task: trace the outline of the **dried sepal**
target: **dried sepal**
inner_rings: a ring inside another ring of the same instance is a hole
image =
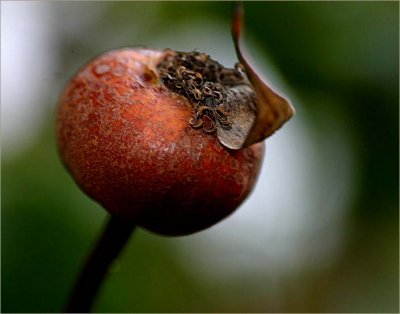
[[[172,52],[166,49],[166,54],[157,67],[163,85],[174,92],[186,97],[193,106],[193,115],[188,124],[195,129],[201,129],[208,134],[216,133],[221,144],[230,149],[241,149],[254,122],[256,109],[255,100],[255,93],[241,66],[237,66],[232,69],[226,68],[211,58],[206,54],[198,52]]]
[[[232,69],[223,66],[206,54],[195,51],[191,52],[182,52],[166,49],[156,68],[163,86],[180,95],[187,98],[193,107],[193,115],[188,122],[190,126],[196,129],[201,129],[208,134],[216,134],[221,144],[230,149],[238,150],[265,139],[282,126],[294,113],[292,106],[283,98],[274,92],[259,76],[247,60],[241,47],[241,37],[243,21],[243,13],[239,5],[233,18],[232,33],[236,51],[240,62]]]
[[[229,109],[229,116],[231,123],[231,128],[225,128],[220,125],[217,126],[217,136],[220,142],[226,147],[232,149],[238,149],[242,148],[256,118],[255,97],[253,89],[247,85],[238,85],[227,90],[228,95],[226,105]]]
[[[283,125],[288,120],[292,117],[295,111],[292,105],[284,98],[271,89],[261,78],[250,64],[242,46],[243,20],[243,10],[241,2],[237,2],[232,24],[232,35],[238,59],[243,66],[246,74],[256,94],[256,112],[255,121],[244,143],[243,147],[246,147],[250,145],[263,140],[271,135]]]

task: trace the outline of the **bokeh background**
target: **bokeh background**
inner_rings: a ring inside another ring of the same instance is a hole
[[[101,312],[398,312],[399,308],[399,155],[399,2],[246,2],[246,45],[253,61],[270,82],[290,98],[297,110],[297,116],[267,141],[266,156],[257,186],[252,194],[232,216],[212,228],[188,237],[167,238],[138,229],[111,272],[101,291],[94,310]],[[233,4],[228,2],[2,2],[1,7],[1,129],[2,133],[1,312],[61,312],[78,270],[108,217],[104,210],[80,191],[61,164],[57,154],[54,131],[57,98],[64,85],[77,69],[94,56],[111,49],[128,46],[142,46],[204,51],[226,66],[233,66],[236,58],[230,37],[230,26]]]

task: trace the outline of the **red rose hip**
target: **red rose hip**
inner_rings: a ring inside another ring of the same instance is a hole
[[[144,228],[164,235],[181,235],[193,233],[213,225],[234,211],[248,195],[254,184],[260,167],[264,145],[259,143],[240,149],[241,115],[235,104],[256,97],[241,68],[226,69],[203,53],[179,53],[168,50],[163,51],[128,48],[109,52],[94,59],[80,70],[68,83],[60,99],[57,121],[57,137],[60,154],[64,163],[78,184],[88,195],[106,208],[112,215],[134,221]]]
[[[57,139],[60,156],[77,183],[88,195],[106,208],[112,216],[109,221],[76,282],[66,307],[66,312],[89,312],[107,270],[124,246],[137,225],[157,233],[167,235],[185,235],[202,230],[220,221],[234,211],[250,193],[260,168],[263,155],[263,140],[273,134],[295,113],[290,103],[271,89],[262,79],[249,62],[243,51],[241,40],[243,24],[243,10],[238,1],[233,18],[232,31],[233,40],[239,63],[232,69],[227,69],[204,53],[196,52],[183,53],[167,49],[163,51],[137,48],[129,48],[112,51],[95,58],[85,66],[70,80],[62,94],[59,105],[57,119]]]

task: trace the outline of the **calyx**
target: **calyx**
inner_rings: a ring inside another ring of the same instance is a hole
[[[241,66],[238,62],[233,69],[226,68],[212,59],[206,54],[195,51],[186,53],[166,50],[164,59],[157,66],[161,81],[165,87],[187,98],[193,106],[193,115],[189,122],[193,128],[202,128],[205,133],[217,133],[217,137],[224,146],[233,149],[240,149],[255,118],[255,93]]]

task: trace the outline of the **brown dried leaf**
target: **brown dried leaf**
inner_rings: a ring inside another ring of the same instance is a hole
[[[242,5],[238,1],[235,11],[232,24],[232,35],[237,55],[244,68],[248,78],[252,85],[256,93],[256,103],[257,107],[255,121],[245,140],[243,147],[245,147],[263,140],[271,135],[277,130],[288,120],[292,117],[295,111],[291,104],[285,99],[272,90],[259,76],[249,62],[242,47],[243,13]]]

